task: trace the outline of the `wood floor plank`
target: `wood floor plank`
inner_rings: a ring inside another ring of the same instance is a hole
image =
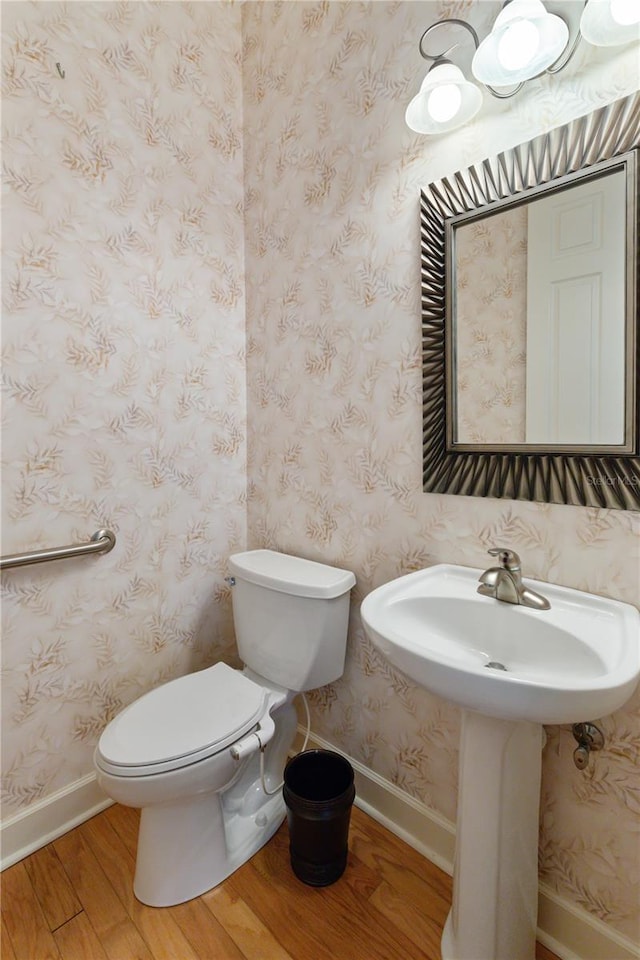
[[[320,959],[361,960],[365,957],[369,960],[429,960],[426,954],[418,948],[397,928],[390,931],[388,921],[368,899],[359,896],[346,875],[333,884],[323,888],[314,888],[302,883],[293,875],[288,862],[288,834],[285,827],[247,864],[231,877],[231,884],[236,894],[243,898],[289,952]],[[273,895],[282,908],[273,916]],[[352,862],[346,870],[357,868],[357,863]],[[299,942],[302,934],[306,939],[303,947]]]
[[[389,923],[403,932],[405,936],[430,957],[439,958],[442,932],[449,908],[447,904],[444,912],[439,911],[437,916],[432,904],[425,900],[422,910],[417,910],[415,902],[408,902],[404,895],[385,881],[381,883],[370,900],[387,919]]]
[[[123,906],[130,916],[136,901],[133,892],[133,875],[135,867],[135,859],[102,813],[81,825],[78,829],[79,834],[96,859]]]
[[[235,896],[241,896],[253,912],[271,929],[273,934],[294,957],[317,960],[335,960],[340,954],[335,953],[335,945],[325,943],[323,935],[322,925],[317,922],[317,915],[313,896],[301,895],[298,900],[290,896],[279,895],[279,906],[277,915],[268,916],[273,907],[273,900],[265,888],[265,875],[257,868],[254,857],[252,861],[242,866],[227,882]],[[280,895],[280,890],[274,886]]]
[[[25,867],[50,929],[52,932],[80,912],[82,908],[61,862],[54,849],[52,844],[48,844],[30,856],[25,862]]]
[[[350,842],[354,853],[374,870],[388,894],[400,899],[412,910],[417,910],[421,916],[425,915],[442,929],[449,911],[451,902],[451,879],[422,856],[418,862],[409,856],[402,862],[397,857],[402,853],[393,849],[390,844],[381,843],[378,831],[371,833],[356,824],[350,835]],[[386,902],[386,897],[377,890],[372,899],[380,909]],[[403,929],[407,924],[403,922]]]
[[[137,843],[140,815],[140,810],[123,806],[119,804],[114,804],[103,812],[105,817],[112,826],[131,854],[135,857],[137,853]]]
[[[116,832],[108,818],[100,814],[80,826],[79,832],[95,856],[128,913],[156,960],[199,960],[172,914],[172,908],[158,909],[146,906],[136,899],[133,890],[135,859]]]
[[[13,951],[17,960],[60,960],[60,954],[30,880],[23,860],[22,861],[4,871],[2,878],[2,915]]]
[[[430,861],[357,808],[353,812],[350,833],[350,843],[359,858],[369,865],[372,870],[389,881],[392,886],[403,882],[402,874],[406,875],[407,884],[411,884],[416,876],[438,897],[450,903],[452,894],[452,878]]]
[[[13,947],[4,918],[2,918],[0,930],[0,957],[4,960],[16,960],[16,956]]]
[[[217,921],[200,897],[171,908],[173,916],[198,957],[202,960],[246,960],[245,954],[238,947],[222,925]]]
[[[54,842],[56,852],[62,861],[84,910],[108,957],[112,960],[154,960],[151,952],[128,915],[122,903],[91,850],[82,837],[79,827]]]
[[[57,929],[53,935],[63,960],[109,960],[103,948],[85,913],[81,912]]]
[[[548,948],[544,947],[541,943],[537,942],[536,945],[536,960],[560,960],[553,952],[551,952]]]
[[[223,884],[203,895],[201,899],[231,937],[242,953],[249,960],[262,957],[272,960],[294,960],[290,953],[278,942],[269,929],[251,910],[244,900],[232,893],[226,884]]]
[[[289,837],[286,823],[268,844],[221,885],[186,904],[160,909],[145,907],[132,895],[139,812],[115,805],[53,843],[53,852],[82,910],[50,932],[43,907],[44,903],[52,923],[69,910],[48,887],[60,874],[50,851],[6,870],[3,876],[2,960],[440,960],[440,932],[450,905],[451,878],[357,808],[353,810],[348,866],[342,878],[327,888],[312,888],[295,879],[289,861]],[[549,950],[537,945],[536,960],[559,960]]]

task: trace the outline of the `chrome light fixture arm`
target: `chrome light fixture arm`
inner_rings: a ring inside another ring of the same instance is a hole
[[[470,33],[476,50],[478,49],[480,42],[479,37],[474,27],[465,21],[455,18],[451,18],[432,23],[422,34],[419,41],[419,51],[423,59],[433,61],[433,66],[443,63],[449,63],[449,55],[460,46],[459,42],[454,43],[442,53],[437,55],[429,54],[424,50],[423,41],[429,34],[441,27],[452,24],[463,28]],[[491,86],[483,84],[493,97],[500,99],[507,99],[517,94],[524,85],[525,80],[517,84],[514,89],[508,92],[501,92]]]
[[[553,64],[543,72],[552,75],[558,74],[569,64],[576,52],[583,38],[580,29],[578,29],[575,37],[569,49],[564,51],[563,55]],[[585,8],[588,0],[584,0]]]
[[[524,85],[525,81],[520,81],[511,92],[501,92],[486,84],[483,85],[491,94],[494,98],[501,99],[508,99],[517,94]]]
[[[470,33],[474,42],[475,49],[477,49],[480,41],[477,33],[473,27],[465,21],[453,18],[435,22],[425,29],[420,38],[419,45],[419,52],[424,59],[436,62],[447,59],[450,53],[460,45],[457,41],[442,54],[434,55],[429,54],[424,50],[423,43],[425,39],[429,34],[445,25],[455,24],[462,27]]]

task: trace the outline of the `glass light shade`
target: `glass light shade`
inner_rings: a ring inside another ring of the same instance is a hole
[[[428,71],[419,92],[410,102],[405,113],[405,120],[408,126],[417,133],[431,135],[444,133],[458,128],[474,117],[482,105],[482,93],[476,85],[466,80],[461,70],[452,63],[438,63]]]
[[[636,0],[611,0],[611,12],[614,20],[621,25],[630,25],[640,23],[640,6]]]
[[[640,0],[589,0],[583,12],[580,25],[581,32],[585,40],[596,46],[616,46],[640,39]]]
[[[452,120],[459,112],[462,102],[462,96],[459,88],[456,84],[446,83],[438,86],[433,89],[428,96],[427,108],[430,115],[438,122],[443,123],[447,123]]]
[[[559,58],[566,47],[569,39],[569,31],[565,22],[559,17],[547,12],[541,0],[512,0],[498,15],[491,32],[479,46],[473,58],[472,71],[475,77],[487,86],[507,86],[527,80],[539,75]]]

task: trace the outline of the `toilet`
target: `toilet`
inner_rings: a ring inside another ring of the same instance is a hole
[[[137,899],[150,906],[168,906],[187,901],[216,886],[258,851],[278,829],[286,813],[281,791],[283,770],[296,733],[297,719],[293,698],[299,693],[331,683],[343,675],[351,588],[355,583],[354,573],[320,563],[264,549],[235,554],[229,560],[234,622],[239,655],[245,667],[241,672],[221,662],[201,671],[173,680],[146,694],[120,712],[104,729],[94,754],[97,783],[108,796],[121,804],[141,808],[134,890]]]

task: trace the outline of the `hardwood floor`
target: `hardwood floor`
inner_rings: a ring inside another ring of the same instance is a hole
[[[220,886],[194,900],[176,907],[157,909],[144,906],[134,898],[132,888],[139,811],[115,805],[2,873],[2,960],[318,960],[440,960],[439,940],[450,902],[451,881],[448,876],[357,808],[352,813],[347,871],[337,883],[319,890],[295,879],[289,864],[286,822],[270,843]],[[538,944],[537,960],[557,960],[556,956]]]

